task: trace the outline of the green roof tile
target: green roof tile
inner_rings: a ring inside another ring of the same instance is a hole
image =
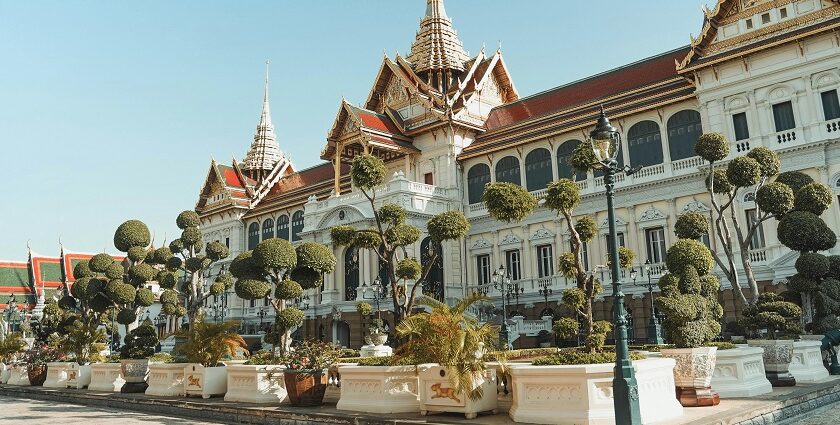
[[[47,282],[57,282],[61,281],[60,263],[53,263],[41,262],[40,265],[41,280]]]
[[[29,280],[27,267],[17,268],[5,266],[6,267],[0,267],[0,286],[5,287],[14,287],[29,288]]]

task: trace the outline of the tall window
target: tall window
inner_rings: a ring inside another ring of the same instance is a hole
[[[663,227],[658,227],[645,230],[647,254],[648,259],[653,263],[660,263],[664,262],[665,255],[666,251],[665,232]]]
[[[520,167],[519,160],[513,156],[506,156],[499,161],[496,165],[496,182],[509,182],[517,185],[521,185]]]
[[[691,110],[684,110],[677,113],[670,118],[667,123],[669,151],[671,156],[672,161],[688,158],[696,155],[694,150],[697,140],[702,133],[701,118],[699,112]]]
[[[304,215],[303,211],[296,211],[292,217],[291,229],[292,235],[292,242],[301,240],[299,233],[303,230],[304,224]]]
[[[732,117],[735,134],[736,141],[744,140],[750,138],[747,117],[745,112],[741,112],[733,115]]]
[[[520,250],[511,250],[505,252],[506,263],[506,267],[510,275],[512,280],[517,281],[522,279],[521,271],[521,267]]]
[[[606,246],[607,260],[611,260],[611,253],[613,245],[611,236],[608,234],[605,235]],[[619,247],[626,247],[625,242],[625,237],[623,232],[618,232],[617,235],[618,239]]]
[[[273,219],[269,218],[263,222],[262,227],[262,240],[270,239],[274,237],[274,223]]]
[[[254,222],[249,225],[248,236],[248,249],[250,250],[254,249],[258,245],[260,238],[260,227],[258,223]]]
[[[525,163],[527,191],[533,191],[540,190],[546,188],[553,178],[550,151],[544,148],[540,148],[532,151],[526,156]]]
[[[429,272],[423,285],[423,293],[441,301],[444,299],[444,280],[443,257],[442,246],[438,243],[434,243],[430,237],[426,237],[421,243],[421,264],[424,271],[433,257],[434,261],[429,269]]]
[[[837,90],[831,90],[821,93],[821,95],[825,119],[826,120],[832,120],[840,118],[840,101],[838,101],[838,94]]]
[[[549,277],[554,274],[553,263],[553,254],[552,245],[541,245],[536,247],[537,252],[538,270],[538,278]]]
[[[788,102],[779,103],[772,106],[775,126],[776,132],[786,131],[796,127],[792,104],[789,100]]]
[[[660,130],[658,124],[652,121],[642,121],[632,126],[628,132],[629,159],[632,166],[638,166],[642,165],[647,166],[659,164],[663,163],[663,155]]]
[[[478,282],[479,285],[488,285],[491,281],[491,273],[490,258],[489,254],[483,254],[476,257],[477,272]]]
[[[761,249],[765,247],[765,239],[763,229],[763,225],[759,224],[755,230],[750,240],[749,250]],[[750,228],[756,223],[758,222],[757,212],[756,209],[747,209],[746,211],[747,227]]]
[[[289,216],[284,214],[279,217],[277,223],[277,237],[284,240],[289,240]]]
[[[345,296],[345,301],[355,301],[357,296],[357,290],[359,286],[359,252],[355,247],[350,247],[345,252],[344,260]]]
[[[578,171],[576,174],[570,162],[570,158],[575,149],[582,143],[580,140],[570,140],[563,143],[558,147],[557,152],[558,174],[559,178],[566,178],[579,181],[586,180],[587,177],[586,172],[582,172]]]
[[[485,185],[491,181],[490,176],[490,167],[486,164],[476,164],[469,169],[467,178],[468,194],[469,204],[475,204],[481,202],[482,196],[484,192]]]

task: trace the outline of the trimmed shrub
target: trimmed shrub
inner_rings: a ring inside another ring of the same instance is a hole
[[[368,229],[366,230],[360,230],[356,232],[354,237],[353,246],[360,249],[366,249],[375,250],[381,245],[382,241],[379,234],[376,230],[372,229]]]
[[[226,289],[225,285],[222,283],[216,282],[212,284],[211,283],[209,290],[210,294],[216,296],[222,294]]]
[[[715,185],[712,187],[714,194],[727,194],[733,191],[736,187],[728,179],[726,170],[715,170],[711,175],[707,176],[705,182],[707,188],[711,186],[712,182]]]
[[[588,353],[575,350],[565,350],[552,355],[533,360],[533,365],[538,366],[573,365],[596,364],[600,364],[615,363],[616,359],[616,353],[611,351],[605,352]],[[643,355],[637,352],[630,352],[630,360],[641,360],[645,358]]]
[[[123,278],[125,273],[125,269],[123,265],[118,262],[114,262],[105,270],[104,274],[106,278],[111,279],[118,279]]]
[[[396,266],[394,271],[398,279],[402,279],[413,280],[419,279],[422,272],[422,268],[420,264],[416,259],[412,258],[406,258],[399,261]]]
[[[434,242],[440,242],[448,240],[457,240],[463,238],[469,230],[469,224],[466,218],[462,212],[452,210],[437,215],[430,219],[427,224],[427,228],[430,236]]]
[[[316,271],[322,274],[329,273],[335,269],[336,259],[331,249],[324,244],[312,242],[304,242],[295,248],[297,260],[296,261],[298,267],[305,267]]]
[[[238,296],[243,299],[250,300],[261,299],[268,295],[271,290],[271,284],[267,281],[248,278],[241,278],[234,284],[235,291]]]
[[[829,273],[830,265],[829,259],[825,256],[817,253],[802,252],[797,260],[796,259],[795,267],[798,273],[806,277],[816,279],[820,279],[824,277]]]
[[[373,314],[373,308],[370,303],[364,302],[358,302],[356,305],[356,309],[359,314],[363,316],[369,316]]]
[[[108,283],[105,287],[105,292],[112,301],[117,304],[127,305],[134,302],[136,295],[136,289],[132,285],[126,284],[119,280],[115,280]]]
[[[548,184],[545,201],[545,206],[550,209],[557,211],[571,211],[579,205],[580,201],[580,188],[571,179],[562,179]]]
[[[714,263],[714,259],[706,246],[702,243],[696,240],[686,239],[679,239],[673,246],[668,249],[666,256],[666,263],[669,270],[674,273],[681,275],[686,268],[690,266],[694,267],[699,275],[706,275],[712,270]]]
[[[140,262],[145,260],[147,255],[148,255],[148,251],[145,247],[141,246],[136,246],[128,249],[127,254],[128,258],[133,262]]]
[[[297,267],[290,274],[291,279],[297,282],[305,289],[311,289],[320,286],[323,282],[323,275],[312,269],[303,267]]]
[[[205,250],[207,258],[215,262],[227,258],[229,255],[229,250],[223,243],[216,241],[208,243]]]
[[[278,283],[275,288],[274,297],[277,299],[282,299],[287,300],[294,299],[299,297],[303,295],[304,290],[300,284],[294,281],[290,280],[286,280]]]
[[[186,247],[201,245],[202,235],[198,227],[188,227],[183,230],[180,239]]]
[[[176,253],[180,253],[184,251],[185,247],[185,245],[183,241],[179,238],[174,240],[170,243],[168,247],[173,254]]]
[[[281,270],[288,271],[296,267],[297,261],[297,255],[294,248],[291,243],[285,240],[277,238],[273,238],[261,241],[253,251],[253,261],[260,268],[268,270]]]
[[[760,295],[757,303],[753,306],[744,310],[742,321],[745,327],[750,329],[755,335],[759,329],[767,329],[769,339],[782,338],[786,336],[795,336],[801,333],[802,331],[799,321],[801,316],[801,308],[795,304],[784,300],[778,295],[774,293],[766,292]]]
[[[368,190],[383,183],[387,171],[384,162],[379,158],[370,154],[362,154],[354,157],[350,172],[352,181],[355,186],[365,190]]]
[[[728,181],[736,187],[748,187],[757,184],[761,178],[761,166],[755,159],[748,157],[738,157],[730,161],[727,167],[726,173]]]
[[[392,226],[396,226],[403,223],[406,218],[406,210],[402,207],[396,204],[390,203],[386,203],[376,212],[381,222],[389,224]]]
[[[829,187],[820,183],[811,183],[804,186],[796,192],[794,204],[794,209],[801,211],[805,211],[810,212],[818,216],[825,212],[829,208],[833,201],[833,193]]]
[[[122,309],[117,313],[116,318],[117,323],[124,325],[129,325],[133,323],[137,320],[137,317],[133,310],[129,309]]]
[[[168,271],[162,271],[158,273],[156,278],[160,287],[164,289],[174,289],[177,282],[177,277],[175,273]]]
[[[73,275],[77,280],[81,278],[91,277],[95,274],[89,269],[89,260],[82,260],[74,266],[73,271]]]
[[[142,307],[148,307],[155,303],[155,295],[150,289],[146,288],[141,288],[137,290],[134,303]]]
[[[792,210],[794,206],[794,195],[789,186],[778,182],[772,182],[763,186],[756,191],[755,197],[756,203],[762,210],[770,213],[778,218],[786,214]]]
[[[235,281],[234,276],[228,271],[222,269],[217,276],[214,281],[216,283],[220,283],[224,285],[225,289],[228,289],[232,287]]]
[[[114,263],[113,258],[109,255],[104,253],[93,255],[93,257],[89,260],[88,266],[92,272],[103,273],[107,270],[110,265]]]
[[[347,246],[352,244],[355,238],[355,234],[356,230],[354,227],[347,225],[340,225],[334,227],[330,229],[330,233],[331,239],[334,245],[339,246]]]
[[[163,304],[171,304],[175,305],[179,304],[179,296],[177,292],[173,290],[164,290],[160,296],[160,302]]]
[[[675,224],[675,233],[678,238],[683,239],[692,239],[697,240],[708,234],[710,227],[708,221],[704,215],[698,212],[689,212],[679,216]]]
[[[136,220],[128,220],[120,225],[115,232],[114,239],[114,244],[117,249],[122,252],[126,252],[132,247],[145,247],[149,245],[151,241],[151,236],[148,227],[142,221]]]
[[[590,171],[597,162],[598,162],[591,145],[588,143],[580,143],[573,151],[569,158],[569,163],[575,170],[583,172]]]
[[[301,325],[304,319],[304,313],[300,310],[293,307],[289,307],[277,313],[275,320],[275,324],[280,330],[285,331]]]
[[[567,317],[563,317],[554,322],[552,330],[556,337],[566,340],[571,339],[578,335],[579,331],[579,323],[574,319]]]
[[[177,216],[176,220],[176,224],[178,228],[183,230],[190,227],[198,227],[201,223],[199,215],[195,211],[187,210],[182,212]]]
[[[726,137],[719,133],[703,133],[698,139],[695,145],[695,153],[706,161],[709,162],[714,162],[722,160],[728,156],[730,150],[729,143]]]
[[[387,229],[384,233],[385,239],[390,243],[399,246],[406,246],[415,242],[420,238],[421,232],[417,227],[406,224],[400,224],[395,227]]]
[[[507,182],[498,182],[486,185],[482,198],[482,202],[486,205],[490,216],[500,221],[508,223],[513,222],[519,222],[526,217],[531,214],[537,205],[536,198],[522,186]]]
[[[152,266],[144,263],[135,264],[130,267],[128,271],[128,275],[133,282],[143,283],[151,281],[156,277],[158,271]]]
[[[778,238],[781,243],[791,249],[797,251],[822,251],[832,249],[836,243],[836,235],[825,223],[821,218],[811,212],[803,211],[792,211],[786,214],[779,220],[778,231]]]
[[[756,161],[760,167],[760,174],[763,176],[773,176],[779,173],[781,165],[778,155],[772,150],[765,147],[757,147],[748,152],[746,156]]]
[[[262,276],[264,273],[264,269],[261,269],[256,263],[253,258],[253,251],[246,251],[236,256],[232,261],[230,265],[229,270],[235,277],[240,278],[245,277]]]
[[[813,178],[812,178],[806,174],[799,171],[790,171],[781,173],[778,175],[775,181],[786,185],[790,187],[795,195],[800,189],[806,185],[814,182]]]
[[[579,235],[581,241],[585,243],[590,241],[597,235],[598,229],[596,224],[594,220],[589,216],[583,216],[578,219],[574,226],[575,230]]]

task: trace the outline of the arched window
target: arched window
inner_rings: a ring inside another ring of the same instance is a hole
[[[269,218],[263,222],[262,227],[262,240],[270,239],[274,237],[274,223],[273,219]]]
[[[481,202],[482,196],[484,192],[485,185],[491,181],[490,176],[490,167],[486,164],[477,164],[469,169],[467,177],[468,183],[468,198],[470,204],[475,204]]]
[[[345,252],[344,264],[345,284],[345,301],[355,301],[357,296],[357,290],[359,286],[359,272],[359,251],[354,247],[350,247]]]
[[[526,157],[525,163],[527,190],[530,191],[545,189],[552,180],[552,169],[550,151],[544,148],[540,148],[530,152]]]
[[[432,241],[430,237],[426,237],[421,244],[421,261],[422,269],[426,270],[430,261],[434,260],[423,284],[423,293],[440,301],[444,301],[444,285],[443,254],[441,245]]]
[[[277,223],[277,237],[284,240],[289,240],[289,216],[284,214],[279,217]]]
[[[637,123],[630,128],[628,132],[627,141],[629,149],[629,158],[631,166],[649,166],[663,163],[663,154],[660,129],[656,122],[647,120]]]
[[[249,225],[248,234],[248,249],[251,250],[255,248],[258,244],[260,240],[260,228],[259,223],[255,222]]]
[[[587,177],[586,172],[582,172],[578,171],[575,175],[575,171],[570,162],[571,155],[578,146],[583,142],[579,140],[570,140],[563,143],[558,147],[557,152],[558,174],[559,178],[566,178],[578,181],[586,180]]]
[[[691,110],[685,110],[675,114],[667,122],[669,150],[672,161],[688,158],[696,155],[694,150],[697,140],[702,133],[701,117],[699,112]]]
[[[513,183],[517,185],[521,185],[520,166],[518,158],[511,156],[506,156],[499,161],[496,165],[495,173],[497,182],[506,182]]]
[[[292,217],[291,229],[292,235],[292,242],[301,240],[299,233],[303,230],[304,224],[304,215],[303,211],[296,211]]]

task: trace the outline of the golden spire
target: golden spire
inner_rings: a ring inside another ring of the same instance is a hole
[[[420,73],[429,71],[438,72],[460,72],[465,70],[464,64],[470,59],[452,24],[451,20],[446,13],[443,0],[427,0],[426,10],[410,52],[405,59],[411,63],[415,72]]]

